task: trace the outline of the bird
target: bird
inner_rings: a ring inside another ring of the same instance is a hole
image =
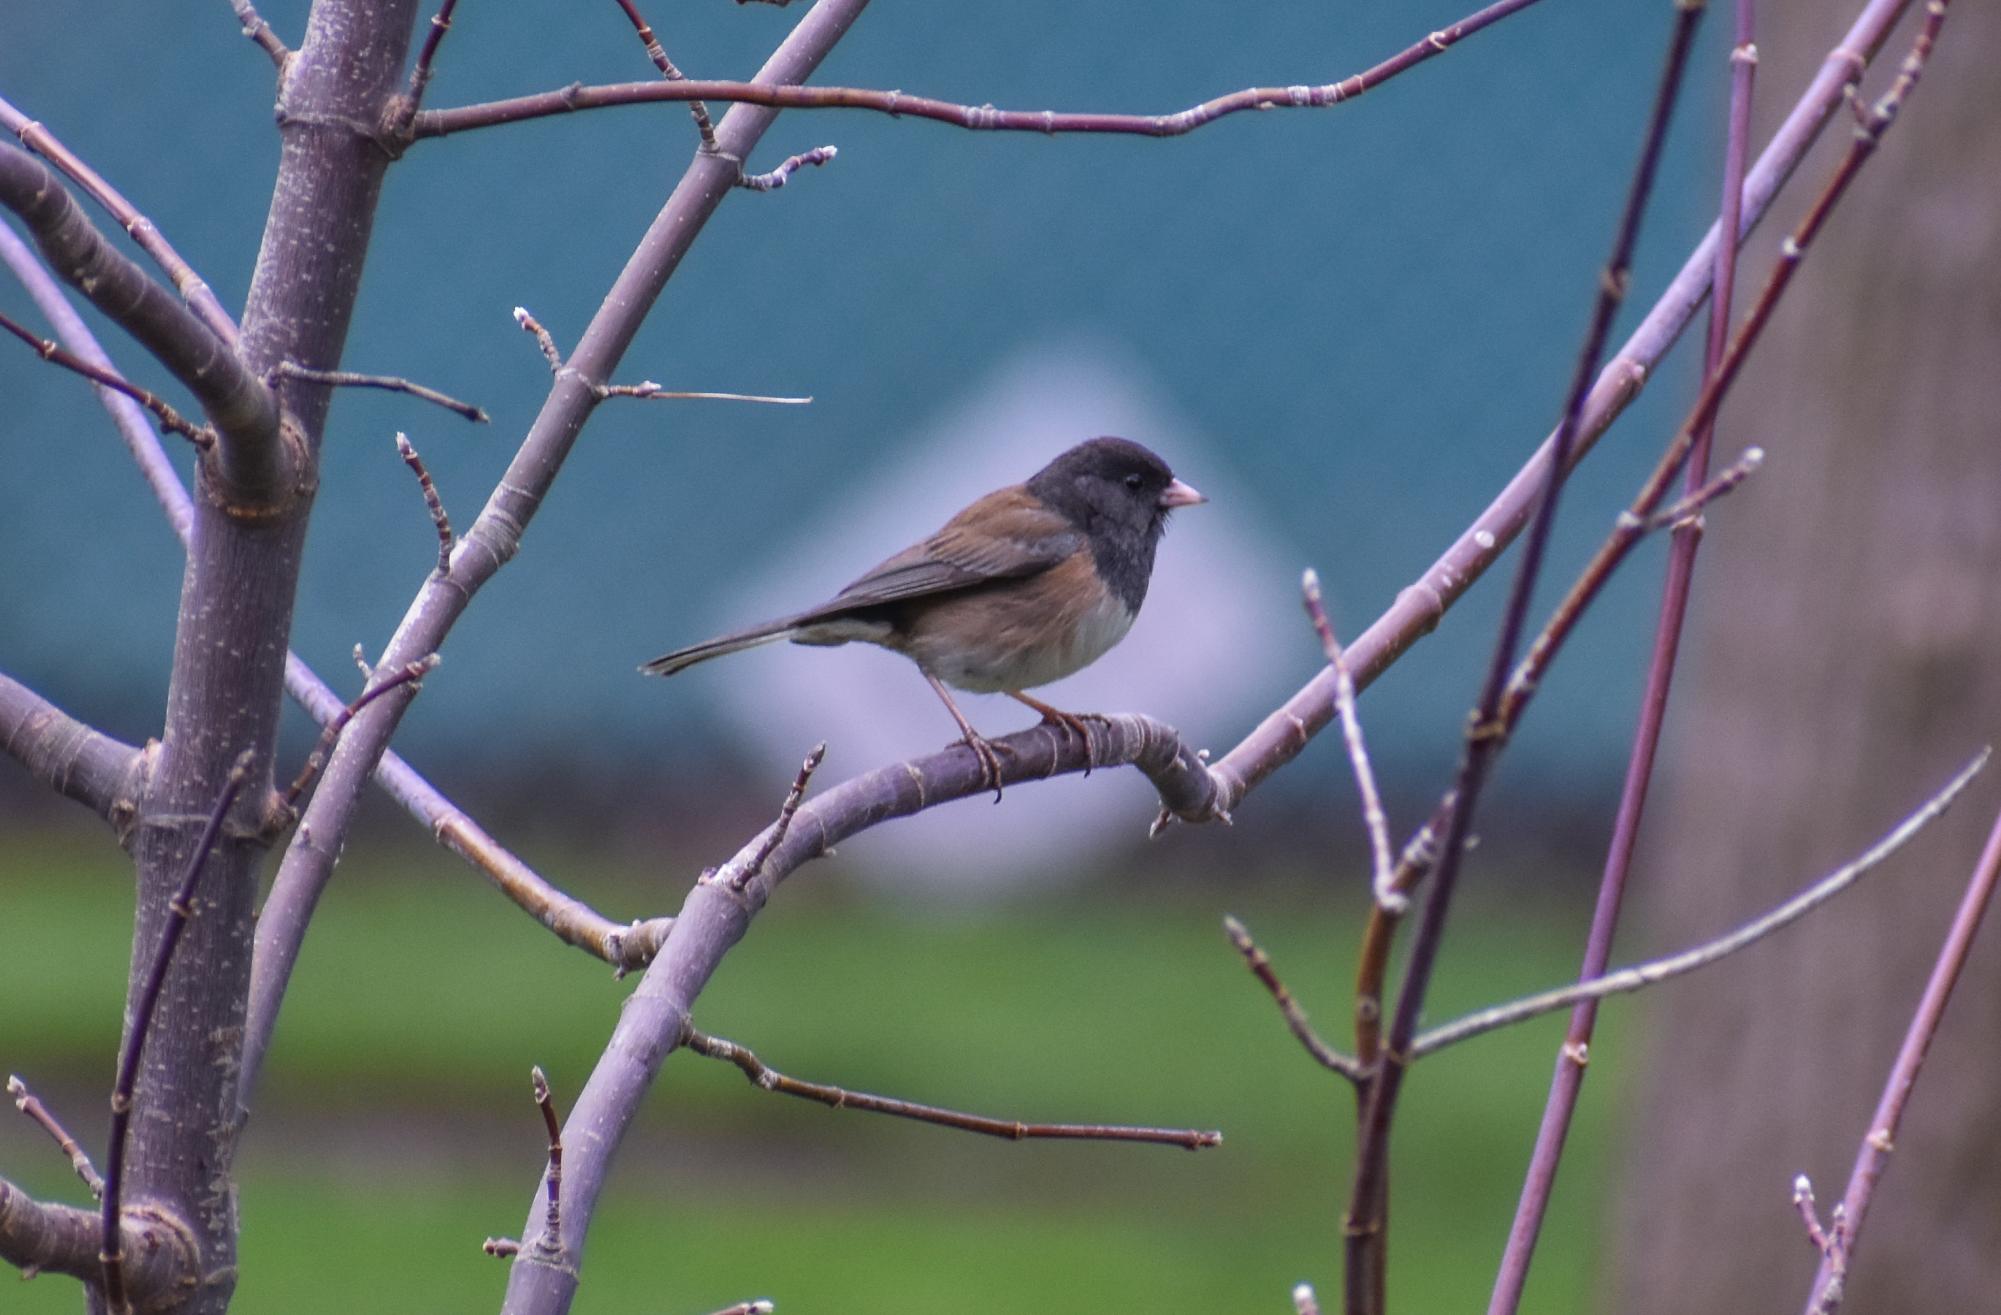
[[[782,640],[804,645],[874,644],[910,659],[942,701],[980,765],[983,786],[1001,796],[1001,770],[995,747],[977,732],[952,698],[951,689],[1007,695],[1039,713],[1043,722],[1079,736],[1091,748],[1087,716],[1062,711],[1024,692],[1074,673],[1096,661],[1127,635],[1146,596],[1158,544],[1172,510],[1208,501],[1145,445],[1108,435],[1073,445],[1023,482],[1001,488],[973,501],[933,534],[875,566],[817,606],[666,653],[639,666],[645,674],[669,676],[703,661]]]

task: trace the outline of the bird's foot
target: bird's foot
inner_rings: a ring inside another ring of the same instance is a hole
[[[991,789],[994,794],[994,801],[997,805],[1002,800],[1002,773],[997,746],[978,734],[969,731],[961,742],[972,751],[981,766],[981,790]]]
[[[1095,722],[1109,728],[1109,717],[1095,713],[1071,713],[1042,704],[1039,709],[1042,713],[1042,724],[1053,727],[1063,734],[1075,734],[1081,742],[1086,752],[1086,761],[1084,774],[1087,778],[1094,765],[1096,753],[1096,743],[1091,731],[1091,723]]]

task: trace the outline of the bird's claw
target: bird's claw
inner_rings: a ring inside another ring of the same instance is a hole
[[[1064,734],[1074,733],[1083,744],[1086,754],[1084,776],[1088,777],[1095,763],[1096,749],[1090,725],[1094,721],[1109,727],[1109,718],[1097,713],[1071,713],[1056,709],[1050,709],[1043,715],[1042,724],[1054,727]]]
[[[972,751],[981,767],[981,790],[991,789],[994,793],[994,801],[997,805],[1002,800],[1002,773],[996,746],[984,738],[975,734],[968,734],[962,742]]]

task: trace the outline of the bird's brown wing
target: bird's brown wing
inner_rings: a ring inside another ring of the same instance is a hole
[[[1084,546],[1083,535],[1064,517],[1048,508],[1020,485],[999,490],[972,503],[932,536],[881,563],[840,591],[820,612],[833,612],[961,590],[996,580],[1027,577],[1047,571]]]

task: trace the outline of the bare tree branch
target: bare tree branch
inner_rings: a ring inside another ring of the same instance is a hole
[[[16,213],[34,236],[51,268],[136,339],[194,394],[220,437],[212,456],[229,498],[253,508],[290,497],[305,455],[281,439],[276,399],[230,347],[190,311],[102,238],[54,175],[30,155],[10,145],[0,144],[0,203]]]
[[[476,423],[487,423],[490,417],[482,408],[451,397],[439,391],[396,376],[369,374],[346,371],[309,369],[289,361],[281,361],[273,373],[283,377],[335,387],[362,387],[402,393],[444,408]]]
[[[1175,113],[1155,115],[997,109],[992,106],[959,104],[893,91],[840,87],[804,87],[721,80],[673,80],[662,83],[630,83],[588,87],[576,83],[557,91],[419,114],[411,128],[418,139],[608,106],[710,99],[771,108],[856,109],[935,121],[973,130],[1043,133],[1106,133],[1164,137],[1180,136],[1231,114],[1252,110],[1326,107],[1344,103],[1446,50],[1459,41],[1528,6],[1536,0],[1500,0],[1416,42],[1389,59],[1340,81],[1317,86],[1254,87],[1221,96]]]
[[[1674,531],[1639,716],[1578,977],[1583,981],[1603,974],[1608,963],[1665,719],[1703,524],[1699,511],[1686,519],[1663,512]],[[1544,1113],[1490,1298],[1489,1312],[1500,1315],[1517,1310],[1587,1069],[1583,1062],[1595,1033],[1596,1003],[1582,1003],[1575,1010],[1559,1050]],[[1730,105],[1717,228],[1724,233],[1741,228],[1755,60],[1755,0],[1736,0]],[[1707,381],[1722,371],[1729,343],[1738,253],[1736,243],[1716,244],[1715,270],[1704,365]],[[1685,479],[1686,502],[1703,496],[1715,425],[1714,413],[1693,432]]]
[[[47,361],[81,376],[101,388],[121,393],[150,412],[162,427],[187,439],[199,449],[206,450],[216,442],[216,434],[213,428],[190,421],[166,401],[150,391],[131,384],[112,371],[98,367],[68,352],[54,341],[40,338],[4,314],[0,314],[0,328],[28,345]]]
[[[635,30],[649,58],[664,78],[671,82],[686,81],[685,76],[670,59],[650,26],[638,10],[633,0],[616,0]],[[691,116],[697,128],[701,150],[716,154],[719,150],[708,108],[698,99],[690,99],[688,103]]]
[[[1343,1054],[1325,1042],[1312,1027],[1303,1009],[1279,976],[1266,953],[1257,945],[1241,921],[1232,916],[1225,916],[1224,923],[1225,933],[1252,973],[1271,995],[1289,1029],[1316,1062],[1354,1082],[1362,1080],[1365,1075],[1363,1068],[1354,1058]]]
[[[10,677],[0,673],[0,749],[20,762],[36,781],[88,807],[110,822],[121,838],[128,832],[137,814],[150,760],[146,753],[91,728]]]
[[[398,454],[416,478],[439,541],[436,572],[441,576],[449,574],[451,552],[455,539],[449,518],[430,474],[421,457],[405,433],[399,431],[394,435]]]
[[[1039,1124],[982,1116],[800,1080],[771,1068],[745,1047],[700,1031],[690,1022],[680,1043],[694,1053],[734,1065],[760,1090],[801,1097],[838,1109],[848,1108],[894,1116],[1008,1140],[1045,1139],[1115,1141],[1178,1146],[1192,1151],[1222,1144],[1221,1132],[1121,1125]]]
[[[33,1095],[18,1075],[10,1075],[6,1087],[18,1110],[47,1133],[69,1160],[73,1169],[94,1199],[101,1199],[104,1188],[103,1179],[97,1172],[87,1153],[38,1098]]]
[[[722,155],[698,154],[621,272],[567,363],[557,372],[544,406],[480,515],[460,539],[448,581],[433,577],[424,584],[381,660],[394,666],[440,649],[444,637],[483,585],[511,558],[599,397],[595,390],[610,376],[658,295],[717,206],[734,190],[737,167]],[[313,909],[332,872],[333,845],[290,846],[259,921],[241,1087],[245,1100],[254,1088],[284,991]],[[344,734],[302,823],[314,837],[327,842],[344,835],[360,794],[393,734],[407,700],[390,696],[364,710]],[[797,81],[806,76],[859,12],[862,0],[825,0],[809,12],[759,75],[765,82]],[[739,158],[754,146],[775,116],[772,111],[739,106],[727,115],[717,131],[725,154]],[[540,1279],[523,1279],[530,1257],[515,1266],[515,1279],[554,1299],[563,1282],[544,1288]],[[571,1211],[565,1231],[577,1226]]]
[[[8,101],[0,98],[0,124],[24,146],[42,156],[91,196],[168,276],[178,294],[209,331],[225,344],[236,345],[238,331],[235,322],[222,306],[206,280],[202,279],[145,215],[79,157],[74,154],[42,124],[31,119]]]
[[[21,1269],[23,1280],[42,1272],[59,1273],[90,1282],[99,1276],[100,1219],[96,1212],[67,1205],[39,1201],[5,1178],[0,1176],[0,1259]],[[176,1221],[142,1206],[124,1212],[119,1248],[127,1259],[125,1270],[133,1291],[159,1294],[192,1284],[198,1261],[194,1240]]]
[[[1344,1306],[1350,1315],[1374,1315],[1385,1308],[1388,1153],[1391,1127],[1413,1040],[1435,965],[1475,809],[1492,766],[1505,743],[1501,709],[1549,539],[1572,450],[1615,317],[1628,289],[1632,259],[1702,8],[1679,2],[1664,62],[1623,207],[1553,443],[1547,475],[1504,610],[1492,656],[1465,733],[1465,743],[1449,794],[1453,799],[1436,866],[1409,953],[1381,1061],[1369,1083],[1362,1115],[1356,1165],[1345,1221],[1347,1268]]]
[[[1861,854],[1778,906],[1722,935],[1687,950],[1475,1012],[1421,1034],[1409,1049],[1413,1062],[1455,1043],[1587,1001],[1639,990],[1702,968],[1749,946],[1794,923],[1845,890],[1892,855],[1934,819],[1943,814],[1988,761],[1991,751],[1983,749],[1932,797]]]
[[[406,131],[409,122],[419,110],[433,73],[433,63],[442,40],[450,29],[457,0],[442,0],[440,7],[430,20],[424,42],[414,63],[399,112],[400,121]]]
[[[1387,820],[1357,711],[1355,686],[1325,607],[1318,573],[1309,567],[1301,578],[1304,605],[1321,643],[1323,653],[1336,676],[1335,691],[1336,709],[1361,802],[1363,818],[1371,849],[1372,890],[1375,901],[1400,912],[1408,898],[1391,886],[1392,866]]]
[[[1506,549],[1525,524],[1554,452],[1552,435],[1450,547],[1346,650],[1356,687],[1365,688],[1441,620],[1444,614]],[[1844,88],[1866,68],[1912,0],[1867,0],[1861,12],[1794,105],[1746,178],[1742,195],[1740,239],[1762,219],[1776,196],[1843,100]],[[1720,228],[1713,227],[1600,375],[1590,392],[1570,453],[1572,463],[1582,458],[1636,395],[1706,299],[1712,283]],[[1230,811],[1261,781],[1296,756],[1333,718],[1333,672],[1325,667],[1212,767],[1225,787],[1221,806]]]
[[[553,886],[499,842],[392,751],[386,751],[374,779],[406,812],[428,829],[439,844],[483,873],[500,891],[566,942],[612,964],[621,973],[645,966],[664,938],[669,919],[657,918],[625,925],[611,920]],[[100,398],[185,548],[194,515],[189,497],[144,413],[125,394],[100,389]],[[14,271],[60,336],[83,359],[115,375],[112,363],[41,263],[9,227],[0,224],[0,261]],[[296,654],[288,652],[284,679],[287,691],[322,727],[341,716],[347,706]]]

